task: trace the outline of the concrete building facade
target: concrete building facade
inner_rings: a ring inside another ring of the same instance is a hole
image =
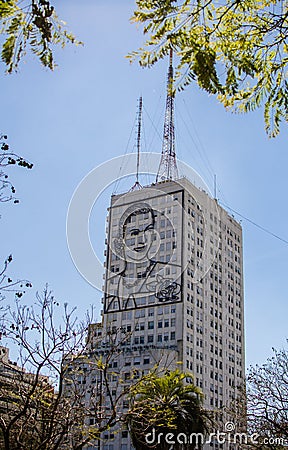
[[[195,384],[203,390],[205,396],[204,407],[218,410],[228,405],[237,395],[237,389],[244,381],[244,316],[242,230],[240,224],[223,209],[214,198],[196,187],[185,177],[174,181],[164,181],[120,195],[112,196],[107,219],[107,240],[103,304],[103,333],[116,333],[120,330],[128,336],[122,344],[114,363],[114,370],[128,383],[135,371],[141,376],[158,363],[172,369],[176,367],[194,374]],[[115,434],[113,429],[100,444],[104,450],[128,450],[132,448],[126,432]],[[123,402],[123,411],[128,406]],[[218,448],[218,444],[214,442],[214,448]]]

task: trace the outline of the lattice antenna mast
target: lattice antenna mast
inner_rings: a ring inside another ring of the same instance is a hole
[[[137,119],[138,123],[137,134],[137,155],[136,176],[136,180],[134,184],[131,189],[132,191],[134,190],[141,189],[142,187],[139,181],[139,174],[140,160],[141,140],[141,135],[142,115],[142,108],[143,104],[142,97],[141,95],[139,99],[138,111],[138,115]]]
[[[142,114],[142,96],[140,96],[139,100],[138,119],[138,123],[137,142],[137,164],[136,179],[136,183],[140,184],[139,183],[139,171],[140,159],[141,141],[141,132]]]
[[[157,175],[156,182],[164,180],[174,180],[178,178],[178,172],[176,159],[175,146],[175,137],[174,114],[174,103],[173,80],[173,52],[170,48],[169,68],[168,70],[167,93],[166,106],[164,128],[162,151],[161,158]]]

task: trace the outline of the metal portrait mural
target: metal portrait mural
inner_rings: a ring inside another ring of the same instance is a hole
[[[181,245],[179,233],[180,227],[173,226],[173,216],[154,208],[147,202],[138,201],[130,205],[112,206],[110,213],[110,229],[109,236],[106,278],[104,298],[104,313],[115,312],[177,302],[181,302],[181,262],[177,252],[177,245]],[[116,218],[121,211],[121,217]],[[172,208],[168,209],[172,213]]]

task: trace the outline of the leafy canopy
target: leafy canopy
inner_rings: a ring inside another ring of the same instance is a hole
[[[39,58],[41,64],[53,70],[55,64],[53,53],[53,49],[55,45],[65,46],[68,43],[80,44],[65,28],[65,23],[58,18],[53,7],[49,1],[43,0],[20,1],[14,0],[0,0],[0,32],[3,38],[1,45],[2,45],[1,58],[6,66],[8,74],[18,68],[20,60],[28,48]]]
[[[225,107],[238,112],[247,112],[264,105],[265,128],[268,134],[273,137],[278,134],[281,121],[288,121],[288,84],[287,80],[288,46],[288,4],[286,0],[198,0],[136,0],[137,7],[132,18],[133,22],[143,24],[147,39],[143,47],[127,56],[132,60],[138,59],[142,66],[151,66],[168,54],[171,46],[178,57],[177,76],[176,74],[177,88],[181,90],[195,80],[200,87],[211,94],[215,94]]]
[[[175,437],[181,433],[188,437],[193,433],[200,433],[204,435],[208,428],[208,414],[202,407],[203,395],[202,391],[193,384],[193,376],[176,370],[174,371],[165,371],[164,373],[153,371],[143,376],[141,380],[130,388],[130,408],[125,416],[124,421],[129,430],[134,447],[138,450],[145,450],[151,448],[162,450],[170,448],[172,444],[167,444],[164,438],[158,443],[158,436],[162,435],[164,437],[172,433]],[[157,443],[148,443],[147,436],[155,432]],[[175,441],[174,449],[182,449],[187,447]],[[191,445],[186,448],[195,448],[196,444],[192,439]]]

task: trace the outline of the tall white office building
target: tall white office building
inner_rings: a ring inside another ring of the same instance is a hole
[[[172,369],[178,368],[184,372],[193,372],[196,384],[205,394],[204,407],[216,410],[228,405],[237,395],[237,389],[244,382],[244,335],[242,230],[240,224],[221,207],[216,200],[184,178],[179,177],[175,152],[174,131],[174,111],[172,55],[170,55],[166,110],[162,153],[158,174],[154,183],[142,188],[137,177],[135,185],[129,192],[112,196],[107,218],[102,325],[91,325],[88,342],[89,351],[104,354],[109,351],[109,337],[114,334],[119,343],[111,361],[111,379],[115,384],[113,395],[117,395],[117,381],[121,380],[125,383],[146,373],[157,364]],[[128,450],[132,448],[127,431],[117,433],[112,429],[103,434],[101,441],[96,448],[107,450]],[[121,406],[124,412],[128,402],[124,398]],[[213,448],[229,448],[215,442]]]
[[[204,407],[212,409],[217,409],[227,405],[237,396],[237,388],[243,384],[244,374],[243,280],[242,233],[240,224],[218,205],[217,201],[195,186],[185,178],[175,180],[168,180],[121,195],[112,196],[107,222],[107,239],[103,315],[103,332],[121,330],[131,335],[123,343],[118,359],[118,369],[128,382],[137,369],[140,375],[146,372],[159,362],[172,369],[177,367],[184,371],[192,372],[195,377],[195,384],[201,388],[205,395]],[[109,441],[104,449],[130,449],[130,443],[123,438],[120,446],[118,434],[116,447]]]

